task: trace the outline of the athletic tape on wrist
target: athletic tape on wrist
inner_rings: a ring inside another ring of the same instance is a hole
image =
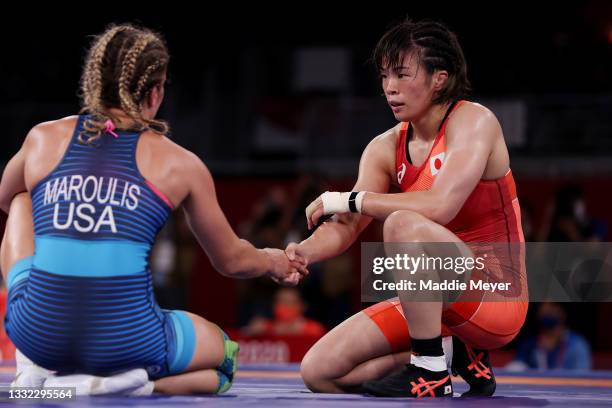
[[[349,194],[351,193],[330,192],[326,192],[321,195],[323,206],[324,215],[343,213],[349,212],[348,202]]]
[[[362,209],[363,198],[365,194],[366,193],[362,191],[360,192],[351,192],[349,198],[349,208],[351,212],[356,213],[361,213]]]
[[[323,205],[324,215],[346,213],[350,212],[355,213],[360,213],[362,208],[362,203],[365,192],[326,192],[321,195]]]

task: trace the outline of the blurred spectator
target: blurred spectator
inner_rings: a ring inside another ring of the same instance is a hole
[[[326,191],[326,185],[320,177],[315,175],[302,175],[296,183],[297,187],[294,196],[294,205],[292,210],[289,210],[290,214],[290,226],[285,239],[285,245],[291,242],[299,242],[309,237],[312,232],[308,230],[304,211],[308,205]]]
[[[320,263],[317,268],[311,268],[311,274],[308,279],[304,282],[303,288],[306,300],[312,305],[310,309],[310,316],[321,322],[329,329],[333,328],[342,322],[353,313],[352,304],[352,292],[354,275],[353,272],[354,264],[353,259],[349,253],[345,253],[336,257]]]
[[[324,180],[316,175],[302,175],[293,185],[292,191],[288,192],[280,187],[273,187],[258,201],[253,204],[253,210],[249,219],[240,226],[240,233],[259,247],[284,247],[290,242],[300,242],[313,232],[308,230],[303,210],[322,193],[329,188]],[[352,305],[353,259],[348,253],[334,259],[308,266],[311,274],[299,285],[302,292],[296,292],[296,296],[304,295],[304,299],[313,306],[309,307],[307,315],[323,323],[323,326],[313,320],[321,329],[334,327],[353,313]],[[255,333],[265,331],[272,321],[278,320],[277,311],[270,301],[276,292],[276,285],[266,279],[258,279],[253,281],[235,282],[240,301],[238,324]],[[304,306],[301,314],[307,313]]]
[[[240,234],[259,248],[269,247],[284,248],[284,243],[288,222],[288,212],[289,200],[287,194],[282,188],[274,187],[269,190],[261,199],[253,204],[251,216],[239,228]],[[256,316],[272,316],[270,300],[276,291],[277,285],[268,279],[256,279],[247,281],[238,281],[234,283],[240,300],[239,308],[238,325],[243,326],[247,324]]]
[[[528,338],[519,343],[515,360],[507,368],[517,370],[528,368],[533,368],[542,370],[551,369],[591,369],[591,353],[589,344],[584,337],[566,327],[566,314],[563,308],[557,303],[541,303],[537,315],[539,328],[537,335]]]
[[[288,228],[288,211],[289,201],[286,191],[279,187],[276,187],[269,190],[267,193],[259,202],[255,203],[252,215],[245,225],[240,226],[248,240],[252,242],[254,246],[261,248],[268,247],[280,248],[284,247],[284,241]]]
[[[526,203],[521,203],[521,221],[525,242],[531,242],[535,240],[533,224],[533,211],[531,207]]]
[[[544,230],[542,235],[550,242],[574,242],[597,241],[605,241],[606,237],[605,227],[602,231],[600,222],[592,219],[587,210],[587,206],[584,198],[583,191],[577,186],[567,186],[562,188],[557,192],[555,201],[552,207],[548,208],[548,222],[545,222]]]
[[[188,304],[188,284],[190,275],[193,271],[196,254],[199,248],[182,212],[174,214],[161,232],[152,250],[150,266],[152,273],[156,298],[161,307],[169,309],[186,309]]]
[[[302,299],[299,291],[295,288],[280,288],[276,293],[273,308],[273,313],[274,317],[272,320],[259,316],[254,317],[248,325],[241,330],[245,335],[291,335],[315,337],[320,337],[324,335],[326,330],[320,323],[314,320],[306,318],[304,314],[306,306]]]

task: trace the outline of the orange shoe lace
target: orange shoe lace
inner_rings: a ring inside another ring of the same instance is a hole
[[[476,370],[475,378],[479,378],[483,377],[487,379],[491,379],[491,374],[490,376],[491,371],[489,367],[488,367],[481,361],[484,356],[484,351],[476,355],[472,349],[472,348],[466,345],[467,352],[471,362],[468,366],[468,370]]]
[[[418,384],[413,381],[409,383],[412,385],[411,393],[417,396],[417,398],[421,398],[427,394],[432,397],[435,397],[434,389],[444,384],[450,378],[447,376],[439,381],[426,381],[421,377],[418,378],[419,383]],[[425,388],[422,391],[421,388]]]

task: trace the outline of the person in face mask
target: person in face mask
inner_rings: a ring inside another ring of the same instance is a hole
[[[285,287],[279,289],[276,293],[273,308],[273,319],[269,320],[260,318],[255,318],[243,332],[250,335],[291,335],[319,337],[323,336],[326,331],[322,324],[314,320],[306,318],[304,314],[306,306],[298,290],[290,287]]]
[[[583,191],[578,186],[570,185],[562,188],[557,192],[554,206],[551,212],[550,230],[546,239],[551,242],[570,242],[593,241],[601,241],[606,236],[603,233],[603,238],[596,221],[591,219],[588,213]]]
[[[542,303],[537,314],[539,327],[537,335],[528,338],[519,344],[515,361],[514,361],[511,368],[560,369],[591,369],[591,353],[589,344],[584,337],[566,327],[566,315],[564,310],[558,303]]]

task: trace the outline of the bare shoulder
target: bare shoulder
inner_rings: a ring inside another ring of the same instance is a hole
[[[26,144],[33,147],[38,146],[42,144],[47,145],[57,145],[57,143],[65,139],[70,139],[75,128],[79,116],[74,115],[55,120],[43,122],[36,125],[30,130],[26,137]]]
[[[478,139],[492,141],[501,135],[501,127],[498,120],[493,112],[483,105],[473,102],[464,102],[450,117],[448,123],[446,133],[447,141],[468,139],[471,143]]]
[[[162,136],[159,141],[165,146],[163,147],[174,156],[180,164],[181,162],[183,166],[191,168],[196,167],[203,166],[201,159],[193,152],[178,144],[166,136]]]
[[[199,156],[193,152],[187,149],[180,146],[176,145],[179,149],[182,160],[182,165],[187,173],[186,174],[200,177],[204,177],[208,179],[213,179],[208,168]]]
[[[475,102],[466,101],[458,107],[449,120],[448,129],[454,126],[461,125],[472,124],[473,126],[492,125],[499,125],[497,118],[493,112],[490,109],[483,105]]]
[[[53,131],[64,130],[69,129],[74,130],[76,123],[78,119],[78,115],[72,115],[63,118],[44,122],[37,124],[33,129],[41,131]]]
[[[206,175],[210,174],[207,168],[198,155],[178,144],[166,136],[161,136],[147,132],[148,139],[150,146],[152,160],[159,162],[162,158],[166,168],[164,172],[166,177],[178,176],[182,180],[187,181],[196,176]]]
[[[401,123],[400,123],[372,139],[365,149],[364,152],[364,157],[374,157],[382,159],[395,158],[395,151],[398,141]]]
[[[395,168],[395,154],[399,131],[401,125],[398,125],[373,138],[363,152],[359,166],[359,178],[357,184],[360,188],[370,191],[386,191],[388,185],[394,180]]]
[[[78,116],[71,116],[61,119],[40,123],[33,127],[26,136],[22,149],[25,154],[25,177],[26,183],[31,189],[40,180],[45,176],[59,163],[67,148],[75,129],[78,118]]]

